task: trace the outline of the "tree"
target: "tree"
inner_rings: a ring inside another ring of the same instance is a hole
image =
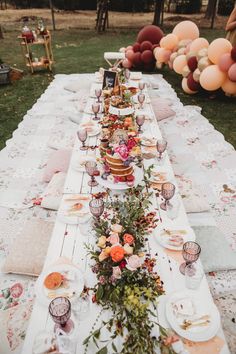
[[[205,16],[206,19],[210,19],[214,16],[215,16],[217,1],[218,0],[209,0],[208,3],[206,11]]]
[[[1,39],[5,38],[3,37],[3,33],[1,25],[0,26],[0,39]]]
[[[96,24],[96,28],[97,32],[100,32],[105,31],[106,27],[108,27],[108,14],[109,0],[98,0],[97,3],[97,13]]]
[[[53,26],[53,30],[56,30],[55,21],[54,13],[54,9],[53,5],[52,0],[49,0],[49,3],[51,11],[52,20]]]
[[[154,17],[153,21],[153,25],[155,25],[159,26],[161,24],[162,14],[164,6],[164,0],[155,0]]]

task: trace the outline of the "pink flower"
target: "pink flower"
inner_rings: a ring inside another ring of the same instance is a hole
[[[20,297],[23,292],[23,286],[19,283],[17,283],[13,285],[10,289],[11,296],[14,298],[16,298]]]
[[[119,236],[117,232],[111,232],[110,235],[107,240],[113,245],[119,243],[120,239],[119,241]]]
[[[121,277],[121,270],[119,266],[115,266],[114,268],[113,266],[113,270],[112,277],[114,277],[116,279],[120,279]]]
[[[115,152],[119,154],[121,159],[124,161],[127,159],[129,155],[127,146],[124,144],[123,144],[119,145],[119,146],[115,148]]]
[[[132,271],[134,271],[138,269],[142,264],[143,263],[142,259],[138,256],[137,255],[133,255],[126,259],[127,262],[126,267],[126,268]]]
[[[136,146],[136,141],[132,138],[130,138],[127,143],[127,145],[128,151],[132,150],[132,148]]]

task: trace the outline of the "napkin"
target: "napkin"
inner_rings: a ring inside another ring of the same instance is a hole
[[[225,343],[223,339],[217,336],[215,336],[215,337],[208,341],[202,342],[197,342],[199,343],[189,341],[184,339],[183,338],[185,348],[188,350],[189,354],[215,354],[220,353]]]

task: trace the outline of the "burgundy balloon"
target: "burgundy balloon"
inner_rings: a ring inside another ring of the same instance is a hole
[[[232,48],[231,52],[231,56],[234,61],[236,61],[236,46]]]
[[[193,74],[192,72],[188,75],[187,80],[187,85],[190,90],[195,91],[199,91],[201,87],[201,85],[193,79]]]
[[[141,43],[140,47],[140,51],[143,52],[146,50],[152,50],[152,43],[149,41],[145,41]]]
[[[192,73],[193,72],[196,70],[196,69],[198,65],[197,57],[195,56],[193,56],[189,58],[187,62],[188,66]]]
[[[150,50],[145,50],[141,55],[141,59],[144,64],[148,64],[154,61],[154,59],[153,52]]]
[[[133,46],[133,51],[136,52],[140,52],[140,43],[135,43]]]
[[[142,65],[141,54],[140,52],[136,52],[134,55],[133,60],[133,65],[136,67],[140,67]]]
[[[164,34],[161,29],[157,26],[153,25],[147,25],[139,32],[137,38],[137,42],[141,43],[145,41],[149,41],[153,44],[159,44],[160,41]]]

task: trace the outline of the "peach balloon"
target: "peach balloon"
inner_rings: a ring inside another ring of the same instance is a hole
[[[186,56],[187,61],[188,60],[192,57],[195,57],[196,55],[196,53],[191,51],[192,52],[187,53]]]
[[[193,73],[193,79],[197,82],[199,82],[201,73],[201,71],[197,68]]]
[[[229,79],[233,82],[236,82],[236,63],[235,63],[229,68],[228,75]]]
[[[183,77],[187,77],[191,71],[190,70],[187,64],[186,67],[185,65],[182,71],[182,75]]]
[[[200,76],[200,83],[201,85],[205,90],[212,91],[219,89],[223,84],[226,79],[226,74],[221,71],[218,66],[219,65],[211,65],[209,66],[203,70]]]
[[[158,59],[156,57],[159,51],[163,49],[159,47],[157,47],[153,50],[153,54],[156,59]]]
[[[172,63],[169,59],[168,64],[169,67],[172,71],[173,67],[173,61]]]
[[[181,56],[176,56],[178,57],[174,60],[173,64],[173,68],[176,73],[181,74],[182,74],[182,69],[183,71],[184,66],[188,65],[187,64],[186,56],[184,55],[179,55]]]
[[[227,78],[224,82],[221,88],[222,88],[223,91],[228,94],[232,95],[236,95],[236,82],[233,82]]]
[[[186,20],[188,21],[183,21],[177,24],[174,28],[172,32],[174,34],[180,39],[178,40],[189,39],[193,40],[199,37],[199,30],[197,26],[194,22],[190,21]]]
[[[232,49],[232,45],[231,44],[227,39],[223,38],[217,38],[209,45],[208,50],[208,57],[214,64],[218,64],[219,61],[221,56],[226,53],[230,53]]]
[[[127,58],[123,60],[122,63],[123,67],[126,68],[131,68],[133,64],[132,63],[129,59],[128,60]]]
[[[133,50],[133,46],[129,45],[131,46],[127,46],[126,48],[126,52],[128,50]]]
[[[119,49],[120,50],[118,51],[123,53],[127,50],[125,49],[127,48],[123,47]]]
[[[155,57],[157,61],[157,62],[162,63],[167,63],[170,57],[171,53],[171,51],[169,50],[163,49],[165,48],[161,48],[155,53]]]
[[[208,48],[209,44],[209,42],[204,38],[201,37],[196,39],[190,44],[190,51],[197,52],[202,49],[204,48]]]
[[[170,60],[173,64],[173,62],[176,58],[178,55],[175,51],[174,53],[172,53],[170,57]]]
[[[231,58],[231,54],[230,53],[226,53],[224,54],[220,57],[218,65],[221,71],[228,72],[229,68],[234,64],[234,60]]]
[[[162,69],[163,65],[163,63],[158,63],[157,61],[156,65],[157,69]]]
[[[133,50],[130,49],[126,51],[125,56],[128,60],[132,61],[134,57],[134,53]]]
[[[201,71],[205,70],[204,69],[212,64],[209,60],[208,57],[205,57],[201,58],[198,62],[198,69]]]
[[[196,91],[194,91],[190,90],[187,84],[187,78],[183,78],[182,81],[182,88],[184,92],[190,94],[194,94],[198,92]]]
[[[180,55],[187,53],[186,52],[186,48],[182,47],[183,48],[178,49],[177,54]]]
[[[170,50],[173,50],[176,46],[178,44],[178,40],[179,41],[177,36],[176,35],[171,33],[172,34],[169,34],[163,37],[160,42],[160,47]]]

